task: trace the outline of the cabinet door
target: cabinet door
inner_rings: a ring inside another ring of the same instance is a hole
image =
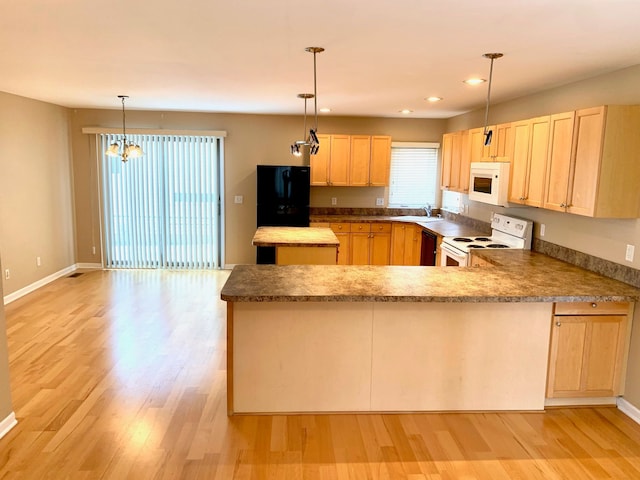
[[[351,233],[351,265],[369,265],[370,249],[370,232],[364,233]]]
[[[530,206],[541,207],[543,203],[543,198],[546,167],[548,155],[549,131],[550,116],[545,116],[536,118],[530,120],[530,143],[528,157],[527,180],[525,204]]]
[[[352,186],[368,186],[369,184],[370,165],[371,153],[371,137],[364,135],[351,135],[351,154],[350,165],[349,184]]]
[[[590,216],[594,216],[596,194],[600,168],[604,130],[604,123],[605,107],[577,110],[575,118],[574,139],[572,157],[573,169],[572,178],[569,184],[569,199],[567,212]]]
[[[406,244],[405,240],[407,225],[394,223],[392,226],[391,237],[391,244],[390,265],[404,265]]]
[[[338,250],[338,255],[337,264],[342,265],[350,265],[350,223],[331,223],[330,226],[340,243]]]
[[[571,151],[574,125],[575,111],[552,115],[550,116],[549,138],[549,148],[545,184],[545,191],[543,208],[559,211],[565,211],[567,202],[567,194],[569,186],[569,181],[571,165]]]
[[[470,172],[470,163],[471,159],[470,150],[471,152],[470,137],[468,131],[459,132],[459,152],[456,151],[456,141],[453,145],[453,158],[459,158],[460,164],[459,183],[458,181],[459,191],[466,194],[469,190]]]
[[[370,262],[371,265],[389,265],[390,261],[391,239],[391,224],[387,223],[373,223],[371,226],[371,232],[370,243],[371,241]]]
[[[410,257],[406,258],[405,265],[420,266],[421,247],[422,241],[421,233],[422,229],[414,224],[411,228],[411,232],[412,244]]]
[[[470,161],[473,162],[486,161],[490,161],[489,156],[490,147],[485,147],[484,143],[485,139],[484,132],[484,127],[468,130],[470,145]]]
[[[320,145],[319,152],[315,155],[310,155],[310,165],[311,169],[310,174],[310,185],[317,186],[326,186],[329,182],[329,173],[331,142],[330,135],[326,134],[317,134]]]
[[[490,149],[491,157],[507,157],[510,162],[513,149],[513,132],[511,123],[504,124],[497,125],[494,131],[494,137]]]
[[[369,184],[372,186],[388,186],[389,184],[391,149],[391,136],[371,136],[371,161],[369,170],[370,180]]]
[[[452,184],[451,176],[452,174],[453,148],[453,140],[456,133],[448,133],[443,135],[442,146],[442,152],[441,156],[442,160],[441,175],[441,190],[449,190]]]
[[[350,155],[351,144],[349,135],[331,135],[331,139],[329,177],[329,185],[334,186],[347,186],[349,183]]]
[[[509,202],[525,204],[526,196],[526,186],[528,162],[530,131],[530,122],[527,120],[523,121],[512,123],[514,144],[513,153],[513,158],[511,164],[510,184],[509,193]]]
[[[550,362],[547,391],[547,397],[595,397],[614,396],[618,394],[623,360],[623,348],[626,331],[626,315],[571,315],[569,316],[555,316],[552,332]]]

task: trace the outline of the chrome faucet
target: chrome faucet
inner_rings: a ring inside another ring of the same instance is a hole
[[[428,203],[424,208],[427,217],[431,217],[432,215],[432,207]]]

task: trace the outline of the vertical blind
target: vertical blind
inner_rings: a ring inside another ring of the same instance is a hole
[[[438,154],[439,144],[431,143],[413,143],[393,142],[391,150],[391,159],[389,197],[388,206],[394,208],[407,207],[411,208],[423,207],[428,204],[432,206],[436,205]]]
[[[105,266],[109,268],[181,268],[198,269],[217,268],[220,264],[220,166],[222,139],[217,137],[165,135],[128,135],[128,140],[141,146],[144,153],[142,157],[129,159],[125,164],[119,158],[102,155],[102,193]],[[108,145],[119,139],[120,135],[100,134],[101,153],[105,151]]]

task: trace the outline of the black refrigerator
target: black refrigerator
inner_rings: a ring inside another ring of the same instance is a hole
[[[257,227],[266,226],[290,226],[309,227],[310,166],[291,166],[257,165]],[[257,247],[257,264],[264,264],[275,263],[275,247]]]

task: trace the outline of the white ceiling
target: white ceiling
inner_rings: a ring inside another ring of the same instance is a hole
[[[291,114],[302,114],[304,103],[296,94],[313,91],[313,57],[304,47],[321,46],[327,50],[317,56],[318,107],[331,106],[333,115],[353,115],[398,117],[402,108],[412,109],[414,118],[447,118],[485,105],[487,84],[472,88],[461,82],[472,75],[488,78],[490,61],[481,54],[501,51],[505,56],[494,63],[492,102],[498,102],[640,63],[640,0],[315,0],[193,0],[171,1],[113,0],[104,3],[84,0],[4,0],[0,26],[0,90],[69,107],[121,108],[117,94],[129,94],[128,109]],[[445,99],[434,105],[423,100],[432,94]]]

